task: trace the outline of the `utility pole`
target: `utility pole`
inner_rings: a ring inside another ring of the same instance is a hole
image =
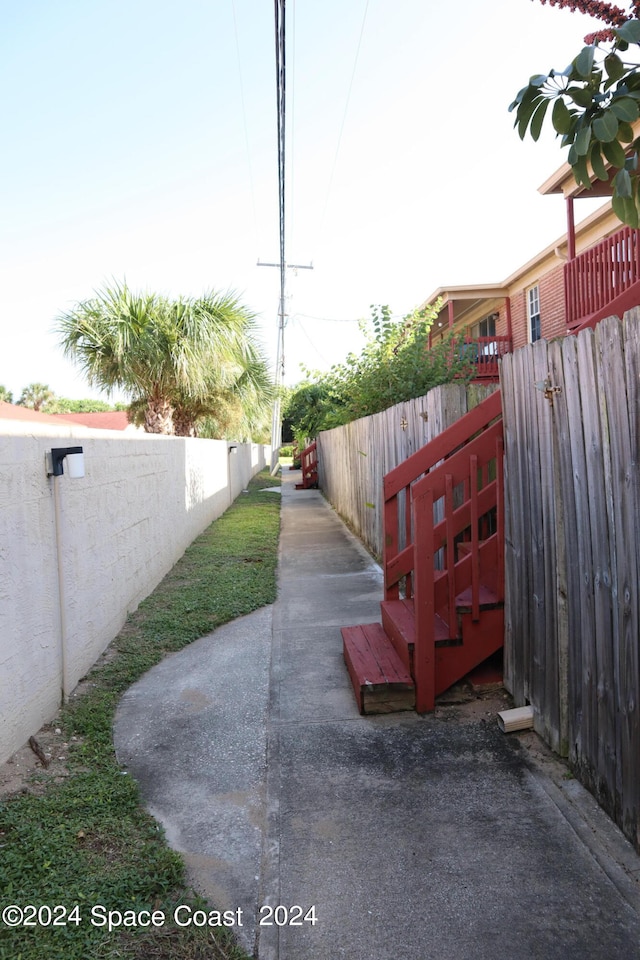
[[[275,379],[276,392],[272,421],[272,443],[271,475],[276,474],[278,467],[278,454],[281,444],[281,424],[279,391],[284,379],[284,338],[285,316],[285,277],[287,268],[300,269],[313,269],[312,265],[308,266],[287,265],[285,255],[285,134],[286,88],[285,23],[286,0],[274,0],[277,115],[279,226],[279,262],[272,264],[261,264],[259,260],[257,265],[278,267],[280,275],[280,301],[278,319],[278,334]]]
[[[271,440],[272,455],[271,460],[271,471],[272,475],[277,471],[278,459],[278,452],[281,445],[281,435],[282,431],[280,389],[284,381],[285,364],[284,349],[285,307],[285,292],[284,277],[287,269],[313,269],[313,264],[306,265],[279,263],[264,263],[258,260],[256,266],[274,267],[280,269],[281,283],[278,317],[278,331],[275,375],[274,379],[276,391],[272,417]]]

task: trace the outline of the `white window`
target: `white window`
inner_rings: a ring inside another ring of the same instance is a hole
[[[530,342],[535,342],[541,338],[541,327],[540,304],[539,286],[537,285],[528,290],[527,295],[529,338]]]
[[[493,313],[478,322],[471,327],[471,335],[474,340],[480,337],[496,337],[496,320],[498,316],[498,313]]]

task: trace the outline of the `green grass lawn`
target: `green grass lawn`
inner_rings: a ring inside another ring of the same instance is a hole
[[[141,604],[110,647],[107,655],[89,674],[80,693],[64,707],[56,721],[72,748],[67,759],[67,775],[62,782],[32,783],[23,794],[0,802],[0,909],[13,905],[53,908],[32,917],[36,925],[12,930],[0,921],[0,960],[113,960],[127,958],[155,960],[242,960],[246,956],[223,930],[191,927],[177,928],[170,921],[174,905],[181,904],[212,910],[184,886],[184,868],[180,856],[168,848],[159,825],[142,809],[136,783],[117,766],[112,741],[113,716],[120,697],[134,681],[165,656],[229,621],[275,601],[280,496],[261,491],[280,482],[263,471],[225,514],[198,537],[150,597]],[[169,919],[165,926],[109,932],[91,922],[91,907],[100,904],[121,911],[159,910]],[[66,926],[52,923],[66,919]]]

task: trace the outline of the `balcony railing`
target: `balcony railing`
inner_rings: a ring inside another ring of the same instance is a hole
[[[565,264],[565,299],[567,326],[571,331],[589,319],[601,319],[607,315],[608,308],[617,300],[621,300],[621,309],[629,307],[624,303],[624,294],[640,281],[640,232],[626,226]]]
[[[499,377],[498,364],[499,359],[512,351],[511,339],[507,336],[494,336],[473,338],[468,336],[464,340],[461,346],[461,354],[462,358],[473,364],[475,375],[474,379],[484,379],[497,381]]]

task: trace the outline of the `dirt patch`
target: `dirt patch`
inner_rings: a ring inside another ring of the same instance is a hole
[[[45,725],[24,745],[0,766],[0,799],[23,794],[41,795],[51,783],[63,782],[69,774],[67,760],[69,753],[79,742],[79,738],[66,739],[61,728],[54,719],[51,723]]]
[[[484,688],[475,688],[465,679],[437,698],[435,716],[444,721],[466,724],[473,723],[488,723],[497,725],[498,712],[514,708],[513,698],[500,684]],[[573,775],[567,763],[550,749],[534,730],[530,729],[504,734],[508,738],[517,742],[526,753],[528,762],[539,769],[554,782],[559,785],[569,779],[573,779]]]
[[[69,740],[65,737],[58,714],[51,722],[44,724],[36,734],[7,760],[4,764],[0,765],[0,800],[13,796],[24,794],[41,795],[49,784],[62,782],[69,774],[67,763],[69,752],[81,744],[83,738],[72,736]],[[74,700],[84,695],[95,686],[94,676],[97,671],[117,657],[118,653],[116,644],[112,643],[101,655],[91,669],[79,682],[70,695],[70,700]]]
[[[484,687],[474,687],[467,679],[451,688],[437,698],[435,713],[436,718],[447,721],[454,721],[465,723],[484,721],[497,723],[497,714],[513,706],[512,698],[500,684],[495,684]]]

